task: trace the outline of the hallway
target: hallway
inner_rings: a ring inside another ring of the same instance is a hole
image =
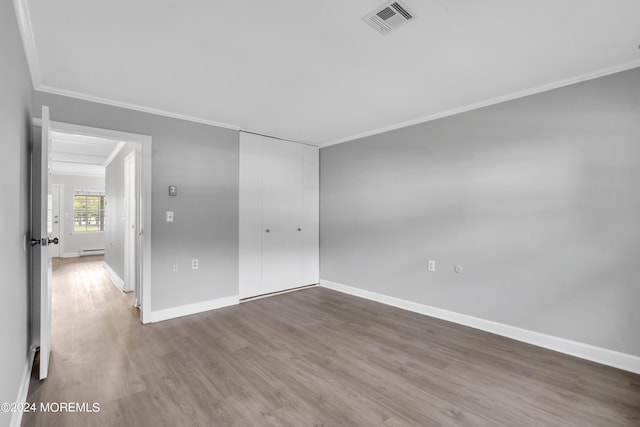
[[[104,256],[89,256],[77,258],[53,258],[52,306],[52,345],[49,378],[41,383],[38,379],[38,356],[35,362],[27,402],[79,402],[100,403],[103,411],[105,402],[128,395],[142,389],[136,377],[132,360],[134,341],[139,337],[142,327],[138,320],[139,316],[138,310],[133,307],[133,293],[122,293],[112,282],[103,268]],[[49,425],[71,426],[91,425],[91,416],[80,414],[58,414],[24,413],[22,426]]]

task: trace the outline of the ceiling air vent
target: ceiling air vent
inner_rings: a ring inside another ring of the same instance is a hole
[[[391,1],[379,7],[365,16],[362,20],[384,35],[412,20],[416,17],[401,1]]]

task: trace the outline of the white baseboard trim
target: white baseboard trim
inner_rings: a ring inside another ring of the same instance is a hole
[[[79,252],[72,252],[68,253],[63,253],[61,256],[61,258],[73,258],[78,257],[80,256]]]
[[[29,352],[25,366],[23,370],[22,379],[15,402],[18,404],[24,404],[27,400],[30,381],[36,349],[33,345],[29,350]],[[23,415],[23,411],[15,411],[12,415],[10,423],[10,427],[20,427]]]
[[[120,290],[124,292],[124,286],[125,284],[123,279],[119,277],[119,275],[110,267],[106,261],[104,263],[103,261],[103,266],[109,276],[113,282],[118,288]]]
[[[82,250],[78,252],[78,255],[81,256],[89,256],[100,255],[104,255],[104,249],[99,249],[97,250]]]
[[[330,289],[392,306],[425,315],[437,318],[492,333],[552,350],[605,365],[640,374],[640,357],[577,342],[504,324],[442,309],[381,294],[321,279],[320,286]]]
[[[239,304],[239,296],[237,295],[230,296],[202,302],[164,309],[150,312],[150,322],[158,322],[208,311]]]
[[[82,251],[65,253],[61,254],[60,258],[73,258],[87,256],[100,255],[104,255],[104,250],[86,251]]]

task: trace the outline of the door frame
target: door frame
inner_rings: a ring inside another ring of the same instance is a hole
[[[131,233],[130,224],[134,224],[134,236],[137,232],[138,228],[137,208],[138,202],[137,167],[136,163],[137,153],[135,149],[124,158],[124,187],[125,225],[124,248],[124,283],[125,291],[134,291],[134,296],[135,300],[134,305],[138,305],[138,290],[136,274],[136,265],[131,266],[130,259],[132,253],[136,255],[137,251],[136,239],[131,240]]]
[[[34,134],[31,156],[31,201],[30,205],[31,261],[31,274],[32,298],[31,303],[33,308],[31,324],[33,345],[40,348],[39,380],[46,379],[48,375],[51,347],[52,314],[51,259],[49,250],[48,219],[49,175],[50,123],[49,107],[42,106],[41,130],[40,135]]]
[[[319,251],[318,247],[319,225],[318,212],[319,184],[318,147],[244,131],[240,131],[239,144],[239,261],[238,265],[239,299],[243,301],[281,293],[293,291],[316,285],[319,280]],[[267,175],[273,168],[268,166],[267,156],[273,155],[273,147],[287,147],[296,158],[296,164],[291,164],[291,170],[299,167],[299,210],[290,223],[277,231],[272,223],[275,213],[271,219],[265,216],[266,195],[264,189]],[[299,244],[300,258],[299,280],[285,287],[269,288],[265,286],[265,270],[272,267],[265,249],[265,243],[288,226],[300,240]]]
[[[64,255],[64,222],[61,214],[63,210],[62,208],[64,199],[64,184],[49,184],[50,189],[57,188],[58,206],[58,235],[49,236],[52,238],[57,236],[60,242],[55,246],[58,252],[58,259]],[[55,193],[51,193],[53,194],[52,198],[55,199]],[[56,213],[54,210],[53,212],[54,216]],[[55,221],[55,218],[51,219]]]
[[[152,136],[86,126],[54,121],[50,121],[50,130],[67,133],[71,133],[108,139],[135,144],[137,155],[139,159],[137,171],[139,185],[138,224],[138,235],[136,247],[137,257],[138,280],[141,284],[141,294],[137,296],[140,307],[141,323],[151,323],[151,230],[152,164]],[[37,127],[42,125],[41,118],[32,120]]]

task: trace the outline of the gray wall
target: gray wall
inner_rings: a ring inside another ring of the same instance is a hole
[[[125,229],[124,225],[125,217],[124,184],[124,162],[126,157],[136,148],[136,144],[128,143],[112,161],[106,168],[106,176],[107,218],[105,234],[105,261],[116,273],[120,278],[124,280],[124,238]]]
[[[53,175],[50,180],[50,184],[63,184],[63,193],[61,196],[61,206],[62,214],[61,218],[64,223],[64,235],[60,236],[62,241],[63,248],[64,254],[73,255],[85,249],[91,249],[104,248],[105,242],[105,233],[74,233],[74,216],[73,201],[74,191],[81,190],[105,191],[105,179],[101,177],[93,177],[62,175]]]
[[[0,56],[2,62],[0,74],[0,141],[3,151],[0,161],[0,175],[2,184],[0,188],[0,234],[3,240],[0,250],[1,275],[0,322],[2,326],[2,343],[0,347],[0,402],[13,402],[16,398],[27,359],[29,343],[29,291],[28,270],[30,247],[23,248],[24,238],[29,236],[29,164],[30,115],[32,87],[12,3],[4,0],[0,5]],[[8,425],[12,414],[0,412],[0,426]]]
[[[640,356],[640,309],[640,225],[640,68],[446,118],[321,149],[321,275],[322,279],[617,351]],[[427,259],[437,260],[437,272],[427,272]],[[462,275],[452,271],[455,264],[464,266]]]
[[[151,310],[159,310],[238,294],[238,131],[229,130],[80,100],[36,91],[34,97],[34,108],[38,109],[43,105],[49,105],[52,120],[113,130],[151,135],[153,139],[152,166],[152,211]],[[168,195],[168,185],[178,185],[179,196],[170,198]],[[175,223],[165,224],[165,211],[175,211]],[[199,258],[200,270],[190,270],[191,258]],[[180,272],[172,273],[172,263],[180,264]]]

